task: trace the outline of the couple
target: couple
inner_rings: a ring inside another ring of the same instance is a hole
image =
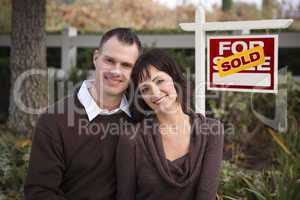
[[[223,126],[217,120],[206,118],[190,110],[186,105],[187,94],[183,74],[177,64],[163,51],[156,49],[143,53],[140,41],[135,33],[126,28],[117,28],[109,31],[103,35],[98,49],[94,52],[93,61],[96,71],[95,80],[86,80],[75,93],[51,106],[39,118],[34,133],[28,173],[24,187],[25,200],[128,200],[165,200],[169,199],[188,200],[192,199],[211,200],[216,198],[218,175],[222,158],[223,140]]]

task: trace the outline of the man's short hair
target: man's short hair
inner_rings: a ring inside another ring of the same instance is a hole
[[[119,27],[120,28],[115,28],[110,30],[103,35],[102,37],[99,46],[100,51],[102,47],[110,38],[116,36],[119,41],[126,44],[131,45],[136,44],[138,48],[139,54],[143,53],[142,52],[142,46],[140,41],[136,33],[134,32],[129,28]]]

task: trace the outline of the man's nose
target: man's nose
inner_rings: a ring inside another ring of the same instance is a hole
[[[110,72],[115,75],[121,75],[122,73],[120,64],[116,63],[118,64],[116,64],[111,68]]]

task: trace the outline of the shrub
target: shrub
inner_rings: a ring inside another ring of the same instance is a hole
[[[26,138],[25,136],[21,136],[11,131],[7,131],[6,128],[1,128],[0,131],[0,200],[14,200],[21,199],[21,195],[23,190],[23,185],[25,177],[26,172],[28,167],[30,147],[31,147],[31,143],[30,139]]]

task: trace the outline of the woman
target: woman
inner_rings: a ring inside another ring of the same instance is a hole
[[[212,200],[216,198],[218,175],[222,159],[223,141],[223,127],[219,121],[212,119],[206,118],[189,110],[186,101],[188,97],[182,72],[177,64],[164,51],[157,49],[153,49],[139,57],[135,65],[131,76],[133,83],[133,89],[135,92],[135,100],[132,109],[133,118],[140,120],[135,129],[128,130],[125,134],[120,137],[117,153],[117,178],[118,190],[117,192],[118,200],[188,200]]]

